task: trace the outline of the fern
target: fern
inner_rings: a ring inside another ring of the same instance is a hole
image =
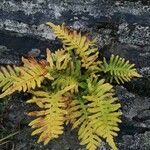
[[[81,144],[87,144],[87,148],[88,150],[92,150],[96,149],[97,146],[99,146],[101,139],[105,139],[112,148],[112,149],[116,150],[117,148],[114,141],[114,136],[117,136],[117,131],[119,131],[118,124],[121,120],[119,118],[121,114],[121,112],[115,112],[120,108],[120,104],[115,103],[118,99],[112,96],[114,95],[111,84],[105,83],[104,84],[104,80],[100,80],[98,83],[96,79],[94,80],[88,81],[88,94],[80,99],[75,100],[70,104],[70,108],[68,110],[69,117],[68,118],[73,125],[73,128],[79,127],[79,131],[78,133],[80,141],[81,139]],[[83,99],[85,100],[80,100]]]
[[[50,74],[52,74],[55,79],[53,83],[52,82],[52,86],[57,88],[59,90],[63,89],[68,86],[75,85],[74,87],[75,88],[70,91],[76,91],[77,93],[79,84],[78,82],[78,78],[79,78],[81,74],[80,73],[81,66],[80,61],[77,61],[74,65],[71,61],[71,59],[70,54],[66,53],[66,51],[65,50],[61,50],[54,52],[56,53],[51,53],[51,52],[48,48],[47,50],[47,60],[48,64],[47,68]]]
[[[67,68],[68,66],[69,61],[70,63],[70,59],[71,59],[69,54],[65,52],[67,51],[63,50],[59,50],[54,53],[52,53],[48,48],[47,50],[47,61],[49,64],[49,69],[52,70],[54,69],[59,70],[63,70]]]
[[[12,81],[8,83],[7,86],[4,87],[3,90],[5,89],[5,90],[0,96],[0,98],[5,97],[7,95],[9,95],[16,91],[29,91],[36,88],[36,86],[40,87],[42,82],[44,79],[46,77],[50,79],[54,79],[49,75],[47,74],[47,70],[39,63],[34,59],[32,58],[28,59],[22,58],[22,60],[24,64],[24,66],[22,67],[15,68],[14,71],[11,67],[11,71],[9,66],[8,68],[7,66],[7,70],[9,68],[10,71],[9,72],[11,77],[10,80]],[[1,72],[1,76],[5,76],[5,74],[7,78],[9,77],[8,72],[8,71],[4,71],[6,72]],[[15,70],[18,69],[19,74],[20,75],[16,76]],[[3,68],[3,70],[6,70],[6,68]],[[4,79],[3,81],[5,81]],[[12,79],[14,80],[11,80]]]
[[[115,112],[122,106],[116,101],[119,100],[115,97],[114,96],[114,92],[112,89],[112,85],[111,85],[108,83],[104,83],[104,80],[100,80],[98,83],[96,79],[96,81],[90,81],[89,84],[89,95],[83,97],[86,99],[91,102],[88,106],[89,106],[88,111],[91,113],[90,118],[91,119],[92,119],[91,123],[94,127],[96,133],[102,138],[106,139],[106,140],[112,149],[117,149],[117,148],[114,142],[114,136],[117,136],[117,133],[115,132],[119,131],[118,124],[119,123],[121,122],[120,117],[122,113],[120,112]],[[95,82],[97,83],[94,83]]]
[[[14,82],[16,77],[18,77],[18,73],[19,73],[17,68],[9,65],[5,67],[1,67],[0,70],[1,70],[0,75],[0,89],[1,87],[3,92],[4,91],[8,89],[13,83]]]
[[[74,49],[76,54],[78,54],[81,58],[82,66],[86,68],[87,70],[90,67],[92,67],[92,69],[97,69],[95,65],[99,64],[100,62],[101,61],[96,61],[98,57],[98,49],[95,45],[95,40],[91,41],[87,36],[83,35],[81,35],[81,32],[77,32],[76,30],[72,31],[71,31],[64,26],[64,24],[60,25],[54,25],[54,24],[49,22],[49,23],[46,24],[51,27],[53,30],[56,36],[60,39],[61,39],[64,45],[67,46],[66,50],[72,50]]]
[[[139,75],[134,67],[135,66],[134,64],[130,64],[129,61],[125,61],[125,59],[120,57],[117,55],[118,56],[111,55],[110,61],[108,63],[104,57],[103,64],[101,66],[101,71],[102,71],[108,75],[107,77],[111,83],[114,79],[118,84],[123,83],[127,81],[129,81],[132,79],[130,78],[137,77],[141,77],[141,75]]]
[[[80,31],[78,34],[77,31],[73,30],[75,31],[72,32],[63,25],[65,24],[59,25],[55,25],[49,22],[48,24],[47,22],[48,27],[49,25],[53,30],[56,36],[61,39],[64,44],[64,45],[68,47],[68,49],[73,50],[71,49],[76,49],[76,52],[79,54],[81,54],[81,56],[85,54],[83,53],[90,47],[92,43],[86,36],[82,36]]]
[[[87,107],[86,103],[83,102],[82,98],[80,98],[73,100],[70,104],[68,110],[68,114],[67,118],[73,125],[72,129],[77,128],[79,128],[78,134],[81,146],[82,145],[88,145],[85,147],[89,150],[95,150],[99,145],[101,141],[101,140],[97,135],[94,130],[93,126],[91,125],[91,121],[88,115]]]
[[[56,138],[63,133],[63,125],[65,120],[64,115],[66,114],[65,105],[62,95],[66,92],[70,90],[74,86],[69,86],[62,90],[55,93],[50,93],[42,91],[36,91],[31,93],[35,96],[32,99],[27,101],[27,103],[35,103],[42,109],[41,111],[37,111],[31,112],[27,115],[32,116],[38,117],[36,119],[32,121],[29,125],[30,126],[36,131],[32,132],[32,135],[35,135],[40,134],[40,136],[38,140],[38,144],[40,142],[44,142],[44,145],[48,143],[51,140],[55,138]]]
[[[26,102],[35,105],[37,110],[28,113],[29,116],[33,116],[35,118],[29,125],[34,130],[31,135],[39,135],[38,143],[42,141],[45,145],[51,140],[59,137],[64,132],[63,125],[68,123],[72,124],[72,129],[77,128],[78,130],[78,136],[81,145],[86,145],[86,150],[95,150],[100,146],[102,141],[105,140],[113,150],[117,150],[117,147],[115,143],[115,138],[119,130],[118,124],[121,123],[121,111],[119,110],[121,106],[115,94],[113,87],[108,81],[112,82],[114,80],[118,83],[124,83],[125,81],[129,81],[134,77],[140,77],[133,65],[118,56],[112,55],[108,63],[104,57],[103,61],[98,59],[99,53],[98,49],[95,44],[95,40],[90,40],[86,35],[80,34],[82,32],[72,31],[63,25],[55,25],[51,23],[47,23],[53,30],[57,37],[63,41],[63,48],[53,52],[48,49],[46,51],[47,58],[44,61],[43,59],[38,61],[33,58],[22,58],[22,66],[12,66],[0,67],[0,86],[2,93],[0,99],[17,91],[29,92],[34,96]]]

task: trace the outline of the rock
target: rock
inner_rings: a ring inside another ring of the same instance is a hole
[[[119,143],[119,148],[122,150],[149,150],[150,144],[150,132],[148,132],[150,131],[146,132],[143,134],[135,134],[134,136],[128,135],[124,135],[122,138],[122,143]]]
[[[150,112],[149,108],[150,104],[150,98],[148,97],[139,96],[139,95],[128,92],[127,89],[122,86],[117,86],[116,88],[119,99],[122,105],[123,119],[125,119],[125,122],[130,125],[136,128],[136,127],[140,129],[141,127],[141,130],[145,130],[150,129],[150,123],[149,125],[150,119],[150,115],[149,117]]]
[[[71,0],[53,0],[49,1],[41,0],[0,0],[0,64],[13,64],[18,65],[20,64],[21,56],[27,55],[33,48],[40,49],[41,53],[39,57],[43,57],[45,54],[45,50],[47,47],[53,50],[61,47],[61,43],[55,39],[55,36],[49,28],[44,24],[49,21],[58,24],[66,23],[66,25],[80,30],[85,33],[89,33],[93,37],[97,37],[97,41],[99,48],[100,54],[108,58],[112,53],[130,60],[131,63],[135,63],[136,67],[143,77],[134,80],[121,86],[116,86],[117,94],[121,103],[123,115],[118,138],[116,140],[119,150],[149,150],[150,144],[150,87],[150,2],[145,0],[134,1],[132,0],[125,1],[119,0],[77,0],[79,1]],[[44,150],[48,149],[57,150],[63,149],[68,150],[80,150],[85,148],[80,146],[76,135],[77,135],[76,131],[70,131],[70,127],[65,128],[66,132],[58,139],[51,142],[45,147],[41,144],[36,144],[36,138],[30,136],[31,130],[27,126],[30,120],[25,113],[30,110],[29,106],[25,104],[26,95],[19,94],[12,97],[12,106],[9,110],[7,115],[2,119],[6,129],[7,130],[12,128],[23,131],[12,139],[10,144],[3,146],[4,149],[9,149],[13,148],[19,150],[26,150],[30,149],[37,150]],[[103,141],[101,149],[105,150],[109,149],[108,145]]]

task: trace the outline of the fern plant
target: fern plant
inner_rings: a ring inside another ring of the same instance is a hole
[[[78,130],[78,135],[81,145],[86,145],[86,150],[96,150],[100,145],[102,140],[105,140],[113,150],[117,150],[114,138],[119,130],[118,124],[121,122],[121,111],[119,110],[121,106],[118,99],[115,95],[113,87],[110,83],[112,82],[123,83],[130,80],[134,77],[140,77],[133,65],[124,59],[117,56],[112,55],[109,61],[105,59],[101,60],[98,59],[99,52],[94,40],[91,40],[86,36],[76,30],[72,31],[63,25],[55,25],[52,23],[47,23],[48,26],[51,27],[55,34],[63,43],[63,48],[54,52],[48,49],[46,51],[47,59],[38,61],[34,58],[22,58],[23,66],[2,66],[0,69],[0,85],[2,93],[1,92],[0,99],[17,91],[29,92],[34,96],[26,102],[35,105],[40,108],[27,114],[35,118],[29,125],[34,130],[31,135],[39,135],[38,142],[42,142],[46,144],[51,140],[59,137],[63,132],[64,124],[68,123],[72,124],[72,129],[77,128]]]

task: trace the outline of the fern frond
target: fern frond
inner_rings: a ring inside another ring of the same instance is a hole
[[[53,75],[55,79],[53,83],[52,82],[52,86],[55,86],[57,90],[60,90],[68,86],[75,85],[74,89],[72,89],[72,93],[74,92],[78,92],[78,78],[80,78],[81,74],[81,64],[79,60],[78,60],[74,62],[71,59],[70,54],[65,52],[65,50],[59,50],[54,53],[52,53],[48,48],[47,50],[47,60],[48,64],[47,68],[49,72],[49,73]]]
[[[65,50],[58,50],[53,53],[48,49],[46,50],[47,54],[47,61],[49,65],[50,69],[63,70],[67,68],[68,66],[69,61],[70,63],[71,58],[69,54],[70,53],[66,53]]]
[[[111,84],[105,83],[104,84],[104,80],[97,81],[97,79],[93,79],[95,80],[89,80],[87,84],[88,84],[88,91],[87,95],[83,96],[82,97],[72,101],[69,106],[68,111],[68,120],[73,124],[73,128],[75,128],[79,127],[79,131],[78,134],[82,145],[87,144],[86,148],[89,150],[94,150],[100,145],[101,139],[106,139],[106,140],[113,150],[116,150],[117,148],[114,141],[114,137],[118,134],[115,132],[119,131],[118,124],[121,120],[119,118],[121,114],[121,112],[117,112],[121,105],[116,103],[117,99],[113,97],[114,95]]]
[[[120,57],[117,55],[118,56],[111,55],[110,61],[108,63],[104,57],[103,64],[101,66],[101,71],[102,71],[108,75],[107,77],[110,81],[111,83],[114,79],[118,84],[126,82],[131,80],[131,78],[136,77],[140,77],[142,76],[138,74],[136,69],[134,67],[135,65],[134,64],[130,64],[129,61],[125,61],[125,59]]]
[[[54,86],[58,89],[63,89],[68,86],[75,85],[74,87],[75,88],[71,90],[71,93],[75,93],[73,92],[77,93],[78,92],[78,88],[79,84],[77,80],[77,79],[72,76],[68,76],[64,74],[65,75],[61,74],[60,75],[52,84],[52,86]]]
[[[107,142],[113,150],[117,150],[117,148],[114,141],[114,137],[117,136],[117,132],[119,131],[118,123],[120,123],[121,122],[120,117],[122,113],[117,111],[122,106],[116,101],[118,100],[114,95],[111,84],[105,83],[104,84],[104,80],[101,80],[95,84],[96,81],[89,81],[89,95],[82,97],[89,101],[90,102],[88,105],[88,111],[90,114],[89,119],[90,117],[91,123],[95,131],[98,136],[104,139],[106,139]]]
[[[91,124],[91,120],[89,119],[89,115],[87,109],[88,108],[85,101],[84,103],[82,100],[82,99],[79,98],[74,100],[69,104],[68,110],[67,108],[68,113],[67,118],[72,125],[72,129],[77,128],[79,128],[78,135],[79,140],[81,145],[86,145],[86,149],[89,150],[96,150],[96,148],[100,145],[101,141],[101,139],[97,135],[94,130],[94,129]]]
[[[74,49],[76,54],[77,54],[81,57],[82,67],[89,68],[90,66],[94,66],[100,63],[98,62],[100,61],[96,61],[98,57],[98,49],[99,48],[95,47],[95,40],[91,41],[87,36],[83,35],[81,35],[81,32],[77,32],[75,29],[73,32],[69,30],[69,29],[64,26],[64,24],[60,25],[54,25],[53,23],[49,22],[46,24],[51,27],[53,30],[55,34],[58,38],[62,40],[63,44],[68,48],[65,49],[69,50],[73,50]]]
[[[25,66],[19,67],[18,66],[19,76],[13,76],[13,82],[0,96],[0,98],[4,97],[11,94],[16,91],[30,91],[31,89],[35,89],[36,87],[40,87],[42,82],[45,79],[43,78],[48,78],[52,80],[53,80],[53,76],[52,78],[47,72],[47,69],[39,63],[34,59],[28,59],[22,58],[24,65]]]
[[[43,91],[35,91],[31,93],[35,96],[32,99],[27,101],[27,103],[35,103],[42,109],[39,111],[34,111],[29,113],[29,114],[27,115],[36,117],[36,119],[34,120],[28,125],[35,130],[31,134],[34,135],[40,134],[40,136],[38,140],[38,144],[40,142],[44,142],[44,146],[45,145],[51,140],[55,138],[58,138],[63,132],[63,126],[65,119],[66,112],[65,107],[65,102],[62,95],[73,88],[73,86],[69,86],[64,89],[60,91],[55,93],[51,93]]]
[[[81,53],[81,55],[90,47],[91,43],[91,42],[86,36],[82,36],[80,31],[78,34],[77,31],[75,31],[71,32],[69,29],[64,26],[64,24],[60,25],[54,25],[53,23],[49,22],[46,24],[51,27],[53,30],[55,34],[58,38],[62,40],[63,44],[69,48],[67,49],[73,50],[71,49],[76,49],[78,54]]]
[[[97,148],[98,147],[99,147],[102,141],[101,139],[96,133],[94,129],[92,124],[91,124],[90,120],[85,121],[82,125],[81,125],[78,133],[81,146],[82,145],[86,145],[86,149],[89,150],[96,150]]]
[[[63,72],[59,73],[59,74],[56,80],[54,80],[54,83],[53,81],[52,86],[55,86],[57,90],[63,89],[68,86],[72,85],[76,85],[73,87],[75,88],[71,90],[71,93],[77,93],[79,90],[78,89],[81,76],[81,64],[79,60],[77,60],[77,61],[73,63],[74,62],[70,62],[68,66],[65,71],[66,72]]]
[[[16,77],[18,77],[19,74],[18,69],[17,67],[11,66],[9,65],[5,67],[0,67],[0,88],[2,88],[2,92],[3,92],[9,88],[13,83]]]

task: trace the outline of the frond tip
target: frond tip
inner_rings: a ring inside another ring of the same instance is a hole
[[[69,61],[70,63],[71,58],[69,54],[68,53],[67,54],[65,50],[61,49],[62,50],[57,50],[57,51],[53,53],[48,49],[46,49],[47,56],[47,60],[48,66],[50,70],[54,69],[59,70],[63,70],[67,68],[68,66]]]
[[[76,51],[76,53],[83,55],[83,54],[91,45],[92,44],[93,44],[89,39],[88,37],[81,35],[81,32],[77,32],[76,30],[72,31],[68,29],[68,28],[63,25],[65,24],[59,25],[54,25],[53,23],[49,22],[48,21],[47,25],[52,28],[55,34],[58,38],[62,40],[63,44],[69,48],[67,49],[73,50],[71,49],[75,49]]]
[[[48,21],[47,25],[52,28],[55,34],[58,38],[62,40],[62,42],[66,48],[67,50],[72,51],[70,50],[74,50],[75,54],[80,56],[81,57],[82,67],[85,67],[87,69],[90,67],[95,68],[101,62],[97,61],[98,55],[98,49],[95,44],[95,40],[90,40],[87,35],[82,35],[81,32],[75,31],[77,30],[72,31],[68,29],[68,28],[63,25],[65,24],[59,25],[54,25],[53,23],[49,22]]]
[[[103,64],[101,66],[101,71],[105,73],[106,73],[107,77],[107,78],[111,83],[114,79],[118,84],[123,83],[129,81],[134,77],[141,77],[141,76],[134,67],[135,66],[134,64],[130,64],[128,60],[127,62],[124,58],[122,58],[117,55],[118,56],[111,55],[110,61],[108,63],[104,57],[103,62]]]

